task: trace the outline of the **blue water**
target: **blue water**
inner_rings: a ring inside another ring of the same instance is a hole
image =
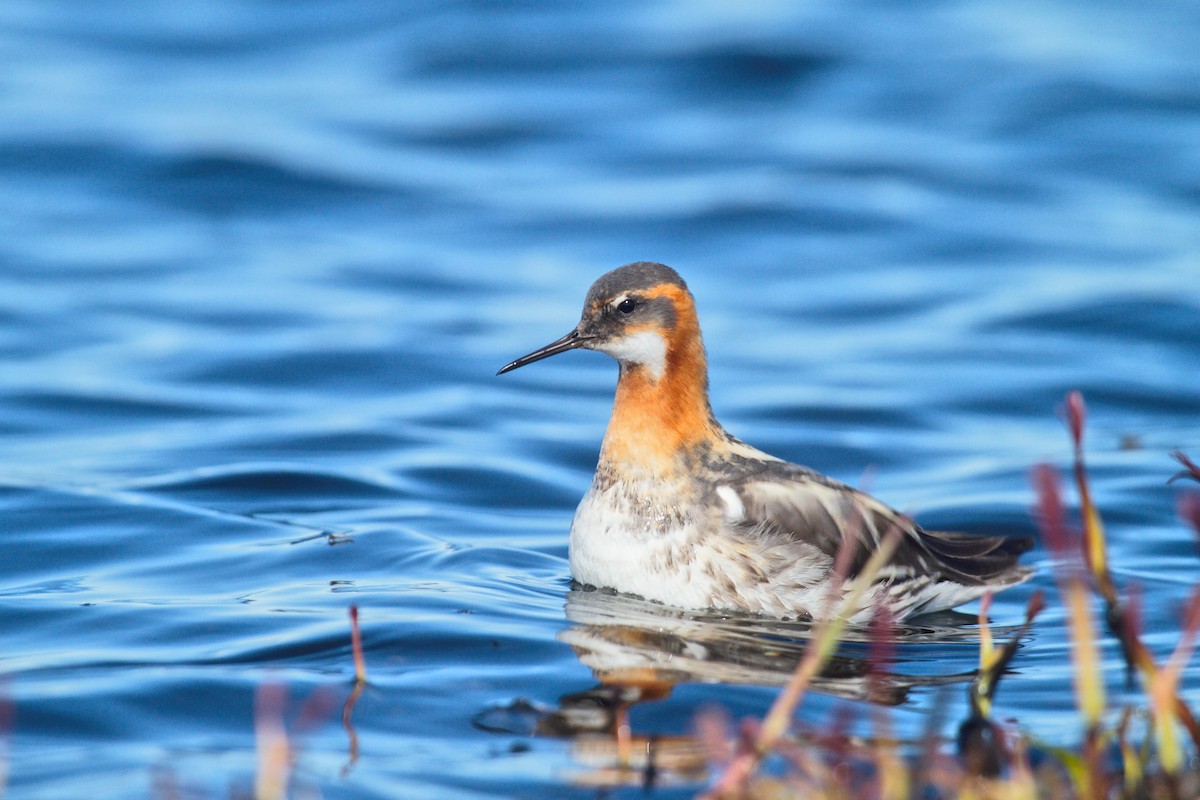
[[[1175,517],[1170,450],[1200,451],[1200,7],[1176,2],[1013,2],[505,5],[360,2],[65,3],[7,0],[0,8],[0,510],[3,530],[1,694],[13,714],[0,728],[10,798],[246,796],[254,785],[254,696],[265,686],[286,686],[295,793],[336,797],[593,797],[572,744],[493,719],[520,697],[546,707],[594,685],[597,643],[616,630],[618,663],[653,663],[666,635],[736,643],[754,668],[695,665],[667,700],[633,709],[638,733],[685,733],[698,709],[720,704],[735,717],[763,714],[794,655],[792,630],[685,617],[602,595],[569,594],[565,533],[590,476],[611,401],[616,367],[597,353],[569,354],[497,379],[497,367],[569,330],[592,279],[628,260],[661,260],[678,268],[695,292],[710,354],[714,409],[731,432],[769,451],[863,486],[932,527],[1030,533],[1031,465],[1068,463],[1070,446],[1056,411],[1066,390],[1082,389],[1090,405],[1088,452],[1120,582],[1142,586],[1149,644],[1161,659],[1174,647],[1179,610],[1198,574],[1195,536]],[[992,620],[1011,626],[1036,588],[1052,598],[1001,689],[996,712],[1059,744],[1075,740],[1066,635],[1045,549],[1030,554],[1039,576],[997,599]],[[916,735],[939,703],[950,735],[964,706],[959,688],[935,688],[975,666],[974,628],[956,619],[902,642],[895,671],[911,677],[893,717],[901,734]],[[346,608],[361,607],[370,685],[352,711],[357,757],[339,715],[354,682]],[[815,726],[846,704],[835,685],[807,700],[800,717]],[[1119,656],[1106,646],[1114,704],[1123,701]],[[1186,696],[1200,703],[1200,667],[1185,673]],[[695,782],[654,794],[689,796]]]

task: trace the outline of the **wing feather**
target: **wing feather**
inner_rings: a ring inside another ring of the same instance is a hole
[[[740,506],[736,523],[796,544],[798,553],[813,547],[833,559],[847,536],[857,536],[861,544],[852,562],[851,575],[856,574],[891,529],[900,529],[902,538],[882,578],[888,582],[919,576],[930,579],[947,580],[969,586],[995,582],[1003,584],[1018,582],[1028,575],[1028,570],[1015,564],[1018,556],[1033,544],[1027,539],[925,531],[911,519],[866,494],[813,471],[784,462],[772,462],[756,473],[721,486],[735,493]]]

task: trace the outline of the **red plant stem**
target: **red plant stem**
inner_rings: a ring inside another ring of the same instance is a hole
[[[1178,473],[1171,478],[1171,481],[1181,477],[1190,477],[1200,482],[1200,467],[1195,463],[1181,450],[1176,450],[1172,452],[1172,456],[1184,466],[1185,470]]]
[[[367,676],[358,616],[358,609],[356,605],[351,605],[349,609],[351,625],[352,649],[355,667],[356,680],[361,683],[366,682]]]
[[[1127,661],[1139,669],[1147,686],[1153,686],[1159,669],[1147,647],[1137,634],[1135,621],[1120,601],[1107,562],[1102,523],[1091,497],[1084,458],[1082,442],[1086,416],[1086,409],[1081,392],[1073,391],[1067,395],[1066,410],[1074,447],[1074,474],[1080,498],[1081,513],[1084,523],[1084,553],[1096,584],[1096,589],[1106,604],[1109,627],[1120,642]],[[1043,519],[1051,516],[1050,525],[1044,525],[1051,548],[1056,549],[1052,540],[1056,538],[1062,543],[1065,526],[1063,522],[1061,500],[1057,495],[1057,483],[1048,467],[1035,472],[1041,498]],[[1200,751],[1200,725],[1183,699],[1176,693],[1174,704],[1177,718],[1186,728],[1196,747]],[[1194,477],[1200,473],[1200,469],[1179,450],[1173,454]],[[1200,534],[1200,509],[1193,524]]]
[[[1198,536],[1197,543],[1200,547],[1200,493],[1189,493],[1182,496],[1178,503],[1178,507],[1179,515],[1191,526]]]
[[[1102,525],[1091,496],[1083,450],[1083,435],[1085,428],[1086,409],[1082,394],[1076,390],[1067,395],[1066,407],[1074,448],[1074,476],[1080,500],[1080,512],[1083,519],[1084,539],[1084,551],[1086,562],[1096,582],[1098,592],[1110,607],[1119,606],[1116,590],[1107,563],[1107,556]]]

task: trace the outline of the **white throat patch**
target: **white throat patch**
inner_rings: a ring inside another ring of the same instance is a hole
[[[652,331],[643,331],[635,334],[623,336],[608,342],[597,348],[621,362],[628,364],[639,364],[646,367],[655,381],[659,380],[665,371],[666,361],[666,341],[659,333]]]

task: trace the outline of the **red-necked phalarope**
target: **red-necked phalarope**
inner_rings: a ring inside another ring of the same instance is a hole
[[[621,365],[613,410],[592,484],[578,507],[570,531],[569,563],[573,576],[580,583],[635,594],[676,607],[734,609],[776,616],[830,617],[841,603],[828,592],[834,558],[844,538],[858,534],[863,544],[851,570],[859,569],[890,528],[902,531],[901,543],[850,620],[863,623],[877,606],[887,606],[897,619],[949,608],[1027,579],[1033,571],[1015,562],[1032,543],[1027,539],[927,531],[876,499],[810,469],[777,459],[734,438],[715,420],[709,404],[706,356],[692,294],[676,271],[662,264],[643,262],[623,266],[600,277],[588,290],[580,323],[565,336],[501,368],[497,375],[571,349],[584,348],[606,352]]]

